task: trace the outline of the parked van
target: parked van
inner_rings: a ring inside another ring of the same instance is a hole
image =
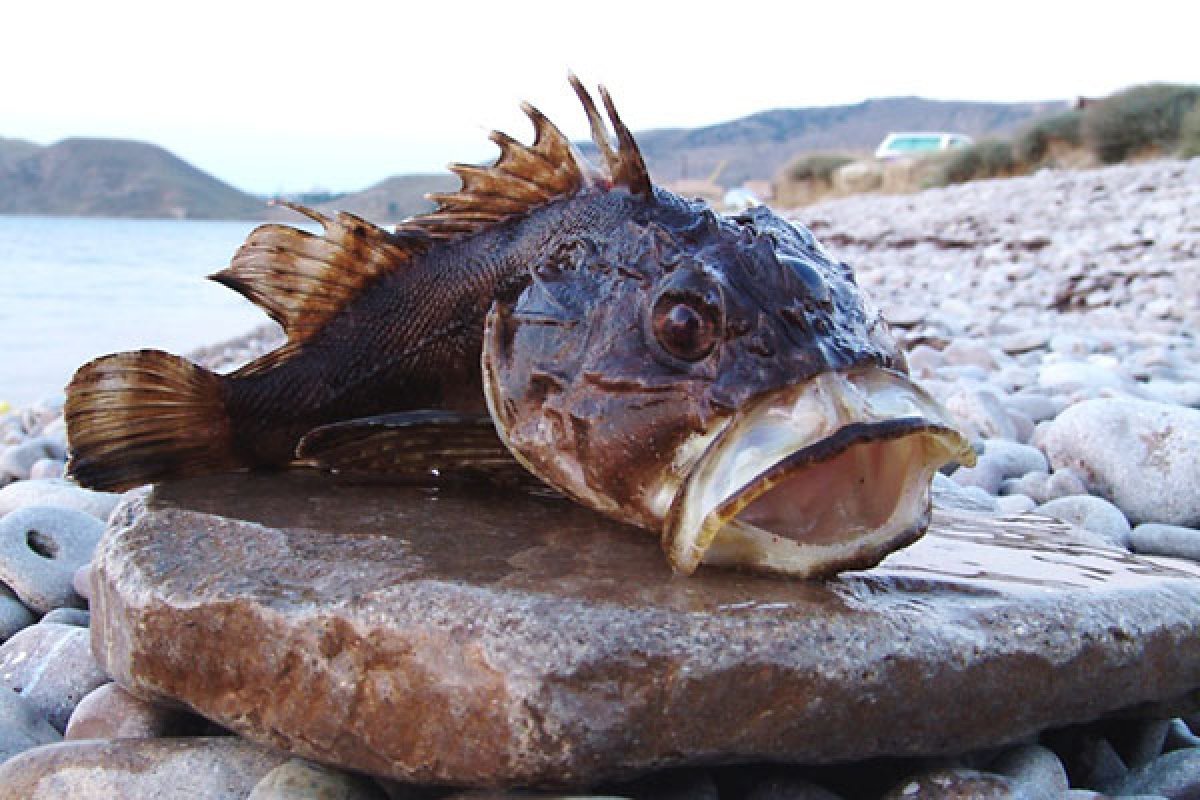
[[[971,144],[973,140],[968,135],[946,132],[894,132],[886,136],[875,152],[875,158],[884,160],[905,156],[918,155]]]

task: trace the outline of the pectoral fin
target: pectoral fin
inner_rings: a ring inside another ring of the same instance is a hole
[[[404,482],[433,483],[462,480],[483,480],[510,485],[538,482],[512,456],[499,438],[489,415],[423,410],[366,417],[316,428],[303,438],[297,448],[297,456],[322,468],[352,475]]]

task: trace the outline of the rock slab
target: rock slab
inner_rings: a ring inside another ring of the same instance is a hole
[[[689,579],[671,575],[654,538],[561,501],[511,493],[340,485],[306,474],[200,479],[127,496],[95,553],[92,646],[104,668],[131,692],[153,701],[174,699],[250,738],[308,759],[404,781],[475,786],[581,786],[669,766],[761,760],[819,763],[882,756],[942,755],[1017,741],[1049,726],[1081,722],[1146,703],[1182,703],[1200,684],[1200,568],[1188,562],[1140,557],[1100,545],[1069,526],[1038,517],[1000,519],[962,512],[937,512],[930,534],[873,569],[822,582],[799,582],[706,569]]]

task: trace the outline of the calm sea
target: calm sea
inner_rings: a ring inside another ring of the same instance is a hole
[[[203,277],[224,267],[256,222],[97,219],[0,216],[0,399],[17,408],[60,393],[76,367],[95,356],[119,350],[151,347],[180,352],[239,335],[267,321],[265,315],[237,294]]]

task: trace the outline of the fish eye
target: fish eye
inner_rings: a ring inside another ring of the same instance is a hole
[[[719,293],[714,286],[692,285],[667,286],[659,294],[652,309],[651,326],[655,340],[671,356],[687,362],[699,361],[711,353],[720,335],[722,327],[722,317]],[[693,284],[697,281],[686,281]]]

